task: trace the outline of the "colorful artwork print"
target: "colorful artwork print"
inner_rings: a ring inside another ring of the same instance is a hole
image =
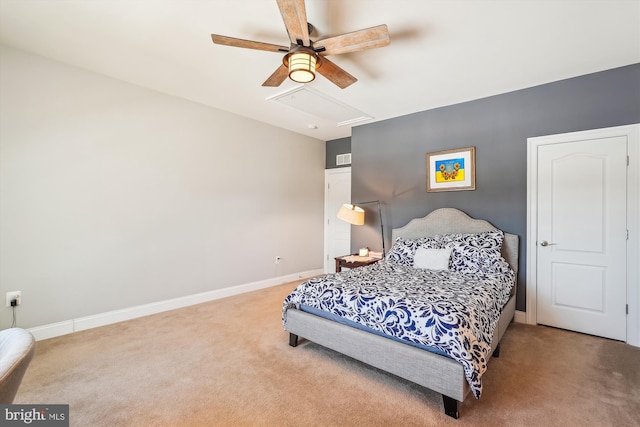
[[[450,191],[471,190],[475,190],[475,147],[468,147],[464,148],[426,153],[427,179],[427,192]]]
[[[436,182],[437,182],[465,181],[465,173],[464,158],[457,158],[455,159],[450,159],[437,161],[435,162],[436,170]]]

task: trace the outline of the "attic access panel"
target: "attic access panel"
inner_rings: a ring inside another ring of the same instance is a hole
[[[350,125],[359,122],[373,119],[373,117],[367,114],[306,86],[300,86],[265,99],[297,110],[316,117],[332,121],[338,126]]]

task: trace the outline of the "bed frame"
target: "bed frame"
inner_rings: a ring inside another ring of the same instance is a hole
[[[290,333],[289,344],[296,348],[299,336],[308,340],[395,375],[442,394],[445,414],[457,419],[459,414],[458,404],[463,401],[471,390],[465,378],[463,366],[453,359],[332,321],[295,309],[288,309],[286,313],[286,330]],[[472,218],[461,211],[451,208],[444,208],[433,211],[425,217],[413,219],[406,226],[392,230],[392,242],[398,237],[417,238],[449,233],[477,233],[497,229],[487,221]],[[499,319],[491,346],[493,357],[499,357],[499,341],[515,316],[515,285],[509,300],[505,306]],[[514,270],[517,278],[519,240],[517,235],[505,233],[505,238],[502,249],[502,255]]]

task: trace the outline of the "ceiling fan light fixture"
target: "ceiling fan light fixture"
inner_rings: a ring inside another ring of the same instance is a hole
[[[315,31],[313,26],[308,23],[306,12],[305,0],[277,0],[277,5],[284,23],[290,43],[288,47],[269,43],[240,39],[211,33],[212,42],[215,44],[281,53],[286,53],[283,58],[282,63],[263,83],[262,87],[278,87],[288,78],[293,81],[299,83],[309,83],[315,79],[317,70],[324,77],[343,90],[358,80],[326,57],[328,56],[356,52],[386,46],[390,43],[388,28],[385,24],[356,31],[333,36],[316,41],[310,38]]]
[[[289,78],[292,80],[299,83],[307,83],[313,81],[315,78],[315,73],[317,61],[315,54],[304,51],[293,52],[288,58]]]

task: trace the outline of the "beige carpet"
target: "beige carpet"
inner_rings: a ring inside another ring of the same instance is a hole
[[[280,318],[282,300],[297,283],[280,286],[195,306],[38,342],[36,355],[29,368],[15,402],[37,404],[69,403],[71,426],[501,426],[640,426],[640,349],[618,342],[540,326],[511,324],[503,340],[500,358],[491,360],[484,378],[484,393],[479,401],[470,396],[460,407],[461,418],[457,421],[443,415],[440,395],[366,366],[304,340],[297,348],[288,347],[288,334],[283,331]]]

